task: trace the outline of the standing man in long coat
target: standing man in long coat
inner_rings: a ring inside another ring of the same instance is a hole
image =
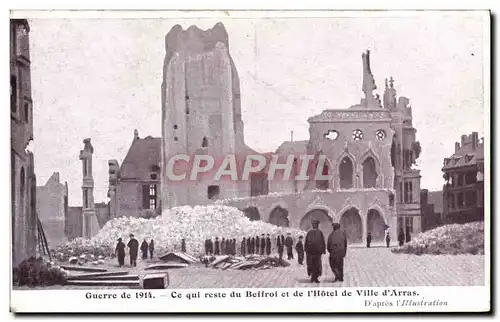
[[[220,245],[218,237],[215,237],[214,248],[214,255],[220,255]]]
[[[304,256],[304,249],[303,240],[303,236],[299,236],[299,240],[295,247],[298,257],[298,264],[301,265],[303,264]]]
[[[265,253],[266,241],[265,236],[266,235],[262,234],[260,240],[260,255],[264,255]]]
[[[224,237],[223,236],[221,243],[221,255],[226,255],[226,241]]]
[[[208,253],[209,255],[213,255],[214,250],[213,247],[213,245],[214,247],[213,242],[211,237],[209,240],[208,238]]]
[[[122,242],[122,238],[118,238],[118,241],[116,246],[115,253],[117,256],[119,267],[120,267],[124,266],[125,254],[125,249],[126,245]]]
[[[144,241],[142,243],[140,248],[142,253],[142,258],[143,260],[147,259],[148,251],[149,246],[145,238]]]
[[[136,267],[137,263],[137,259],[139,247],[139,242],[135,239],[133,234],[130,234],[130,239],[127,245],[129,249],[130,262],[130,266],[132,267]]]
[[[307,233],[305,243],[306,260],[307,264],[307,270],[308,274],[311,278],[311,283],[319,283],[318,279],[322,272],[322,263],[321,258],[322,254],[325,254],[326,248],[325,241],[323,233],[319,229],[319,220],[312,220],[312,229]]]
[[[287,259],[289,260],[293,259],[293,247],[294,245],[293,240],[290,233],[288,233],[286,238],[285,240],[285,244],[287,251]]]
[[[284,244],[283,244],[281,239],[281,235],[280,234],[277,238],[277,246],[279,257],[279,259],[282,259],[284,250]]]
[[[248,254],[252,254],[251,249],[251,239],[249,236],[246,240],[246,251]]]
[[[399,246],[403,246],[404,244],[405,239],[405,235],[403,229],[404,228],[400,228],[399,235],[398,233],[398,238]]]
[[[150,259],[153,259],[154,250],[155,248],[154,244],[154,240],[152,238],[149,244],[149,247]]]
[[[405,236],[406,238],[405,240],[407,243],[411,241],[410,227],[408,226],[406,226],[406,232]]]
[[[346,235],[343,230],[340,229],[340,223],[333,223],[333,230],[330,234],[328,238],[327,245],[327,249],[330,254],[329,259],[330,266],[332,271],[335,276],[334,282],[339,281],[343,282],[344,272],[344,258],[346,254],[347,248],[347,239]]]
[[[243,237],[241,244],[241,250],[240,248],[241,256],[246,256],[246,248],[247,242],[245,237]]]
[[[266,255],[269,256],[270,256],[271,252],[271,241],[270,234],[267,234],[266,241]]]
[[[209,239],[205,239],[204,247],[205,251],[205,255],[208,255],[209,253]]]

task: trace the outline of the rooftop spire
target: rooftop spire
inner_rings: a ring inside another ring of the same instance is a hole
[[[386,77],[386,83],[383,100],[384,108],[391,109],[392,109],[396,108],[397,100],[397,94],[395,89],[394,88],[394,80],[392,76],[391,76],[388,82]]]

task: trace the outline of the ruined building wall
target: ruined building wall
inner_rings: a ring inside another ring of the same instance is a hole
[[[240,153],[245,150],[241,117],[239,82],[235,67],[229,54],[228,35],[222,24],[217,24],[211,29],[203,31],[194,26],[185,31],[179,26],[173,27],[166,37],[166,55],[164,65],[164,76],[162,88],[162,177],[162,204],[166,208],[187,204],[203,204],[211,202],[206,196],[209,185],[218,185],[221,198],[231,197],[239,194],[237,185],[233,182],[229,181],[215,183],[201,179],[197,181],[185,180],[182,184],[170,181],[165,172],[165,166],[173,155],[186,154],[191,156],[195,154],[209,154],[220,160],[224,155]]]
[[[29,36],[30,27],[25,19],[10,19],[10,71],[11,151],[11,224],[13,265],[15,266],[25,259],[35,255],[37,242],[36,223],[36,179],[34,171],[34,155],[27,149],[33,138],[33,111],[31,91]]]
[[[36,188],[36,196],[37,212],[45,233],[46,237],[48,241],[49,247],[54,247],[65,242],[67,240],[65,234],[65,219],[67,216],[67,207],[68,195],[67,184],[60,182],[59,173],[55,172],[49,179],[45,185]]]

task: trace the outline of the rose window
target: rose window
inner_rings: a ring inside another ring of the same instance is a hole
[[[352,134],[353,140],[362,140],[363,138],[363,132],[359,129],[355,129]]]
[[[376,138],[379,140],[381,140],[385,139],[386,135],[385,131],[383,130],[377,130],[376,134]]]
[[[328,132],[324,134],[324,137],[327,139],[332,140],[336,140],[338,138],[339,134],[337,131],[333,130],[329,130]]]

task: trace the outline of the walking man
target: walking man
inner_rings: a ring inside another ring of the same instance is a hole
[[[322,272],[322,263],[321,258],[322,254],[325,254],[326,247],[323,233],[319,229],[319,220],[312,220],[312,229],[306,234],[305,247],[307,267],[307,271],[312,283],[319,283],[318,279]]]
[[[340,229],[340,223],[333,223],[333,230],[330,234],[328,238],[327,245],[327,249],[330,254],[329,259],[330,266],[332,271],[335,276],[334,282],[339,281],[343,282],[344,274],[344,258],[346,254],[347,246],[347,239],[344,231]]]
[[[130,266],[132,267],[136,267],[137,265],[137,259],[139,247],[139,242],[135,239],[133,234],[130,234],[130,239],[127,245],[129,249],[130,262]]]

